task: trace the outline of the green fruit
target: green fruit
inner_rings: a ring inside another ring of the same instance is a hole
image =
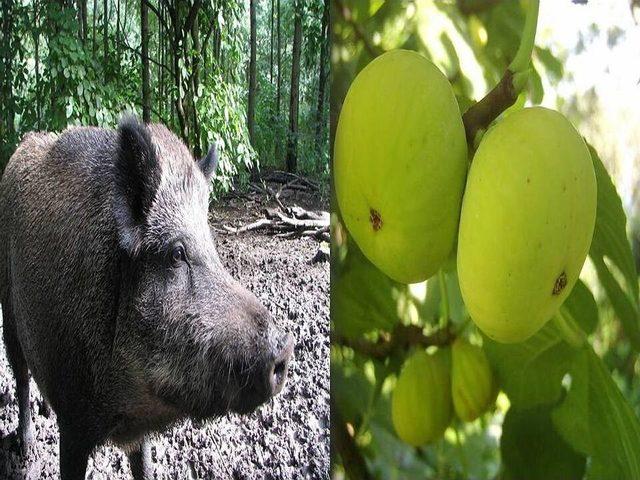
[[[422,282],[436,272],[452,250],[455,240],[467,166],[467,150],[464,130],[459,109],[450,84],[436,66],[416,52],[397,50],[383,54],[366,66],[352,83],[343,105],[336,132],[334,158],[334,174],[337,199],[345,224],[365,256],[389,277],[404,283]]]
[[[469,343],[463,339],[459,338],[454,341],[451,349],[452,361],[452,394],[454,410],[458,418],[466,422],[470,422],[476,419],[489,408],[494,399],[494,384],[491,370],[483,349]]]
[[[452,412],[451,397],[450,360],[445,350],[439,350],[434,354],[429,354],[421,350],[415,353],[406,361],[401,373],[398,378],[392,397],[392,420],[398,436],[405,442],[413,446],[417,446],[434,441],[442,436],[450,421]]]
[[[526,109],[510,114],[487,132],[476,153],[468,177],[461,215],[458,245],[458,270],[462,296],[472,318],[482,331],[495,340],[506,343],[524,341],[540,329],[554,314],[569,294],[578,278],[590,246],[594,228],[596,211],[596,182],[590,154],[582,138],[570,123],[560,113],[540,107]]]

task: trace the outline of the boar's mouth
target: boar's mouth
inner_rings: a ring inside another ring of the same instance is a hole
[[[251,413],[273,397],[261,387],[247,380],[246,375],[234,375],[226,382],[224,388],[209,387],[206,392],[187,392],[175,391],[165,386],[154,390],[155,396],[167,406],[185,416],[198,420],[204,420],[223,416],[229,413],[235,413],[243,415]]]

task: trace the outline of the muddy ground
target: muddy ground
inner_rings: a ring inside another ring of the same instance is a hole
[[[268,404],[249,416],[230,415],[203,425],[194,425],[190,420],[176,426],[153,440],[152,454],[156,479],[313,479],[328,478],[329,456],[329,262],[313,262],[321,243],[311,238],[285,239],[258,231],[237,235],[219,234],[217,241],[219,253],[232,274],[253,291],[267,306],[282,327],[296,337],[295,358],[290,369],[290,375],[283,392]],[[37,441],[25,460],[19,456],[13,434],[17,426],[17,406],[13,381],[2,344],[0,350],[0,395],[6,405],[0,409],[0,479],[58,479],[58,433],[54,415],[43,417],[42,400],[32,380],[31,403]],[[273,197],[254,194],[227,197],[214,206],[211,222],[220,230],[223,225],[242,226],[262,216],[261,209],[273,205]],[[99,447],[90,460],[87,479],[131,479],[127,459],[120,450],[111,446]],[[292,191],[281,197],[283,202],[314,209],[327,209],[325,204],[309,193]]]

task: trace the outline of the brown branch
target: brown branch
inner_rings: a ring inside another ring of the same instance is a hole
[[[378,359],[384,359],[399,351],[404,351],[413,346],[420,346],[424,347],[449,345],[454,340],[455,336],[451,329],[447,328],[440,329],[429,335],[424,334],[423,328],[415,325],[408,325],[398,324],[391,333],[383,333],[377,342],[373,342],[360,338],[351,339],[339,336],[333,339],[337,343],[351,348],[355,351],[365,356]]]
[[[513,73],[507,70],[497,85],[483,98],[478,102],[471,106],[462,116],[468,144],[470,148],[473,146],[477,132],[488,127],[502,112],[515,103],[517,99],[518,94],[513,84]]]
[[[347,426],[340,413],[332,396],[330,403],[331,435],[331,446],[341,458],[347,477],[351,480],[370,480],[372,477],[368,470],[364,459],[353,438],[348,431]],[[335,459],[335,454],[331,456]]]
[[[374,58],[384,53],[384,50],[373,44],[360,24],[354,20],[350,8],[346,6],[343,0],[334,0],[334,3],[341,15],[343,19],[354,31],[359,40],[361,40],[369,54]]]

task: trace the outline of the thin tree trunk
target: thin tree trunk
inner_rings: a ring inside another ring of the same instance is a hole
[[[97,11],[97,0],[93,0],[93,16],[92,23],[93,21],[92,40],[92,48],[93,56],[95,59],[96,49],[97,49],[96,42],[97,19],[98,16]]]
[[[121,18],[120,15],[120,0],[117,0],[116,5],[116,44],[115,42],[116,51],[117,65],[119,65],[120,59],[120,40],[121,36],[120,23]]]
[[[192,128],[194,140],[193,146],[194,154],[199,158],[202,154],[199,122],[195,102],[198,88],[200,81],[200,57],[199,53],[196,53],[193,57],[192,62],[191,89],[192,125]],[[193,46],[193,51],[200,52],[201,47],[199,31],[199,23],[197,13],[191,31]]]
[[[256,0],[250,0],[249,9],[250,7],[250,52],[249,75],[248,101],[247,118],[248,131],[250,143],[255,147],[255,139],[254,135],[255,125],[255,110],[256,88]]]
[[[274,35],[274,0],[271,0],[270,21],[270,82],[273,83],[274,69],[274,43],[273,39]]]
[[[276,0],[276,11],[277,33],[276,52],[277,70],[276,93],[276,115],[275,120],[279,126],[280,124],[281,110],[281,83],[282,79],[281,70],[281,19],[280,0]],[[279,128],[274,139],[274,156],[278,165],[281,165],[283,140],[280,134],[281,130]]]
[[[319,154],[322,150],[322,138],[324,122],[324,109],[326,76],[326,67],[329,44],[328,26],[329,22],[329,0],[324,0],[324,8],[321,26],[321,39],[319,66],[318,85],[318,97],[315,124],[315,142],[316,150]],[[317,157],[319,162],[316,166],[316,170],[320,171],[320,160],[323,156],[319,155]]]
[[[276,109],[278,118],[280,114],[281,94],[281,29],[280,6],[280,0],[277,0],[277,77],[276,100]]]
[[[149,41],[148,18],[148,7],[145,0],[141,0],[141,36],[142,76],[142,95],[143,117],[143,121],[148,124],[151,120],[151,104],[149,78],[149,66],[148,45]]]
[[[176,93],[175,102],[174,100],[175,114],[177,115],[180,133],[182,138],[185,142],[189,142],[189,132],[185,112],[183,97],[183,88],[179,61],[182,51],[181,47],[182,35],[179,18],[177,10],[179,6],[176,1],[173,9],[170,10],[171,22],[173,26],[173,40],[172,44],[173,66],[173,77]]]
[[[287,151],[286,164],[288,172],[295,173],[297,169],[297,148],[298,126],[299,92],[300,62],[301,53],[302,33],[302,24],[300,8],[300,4],[297,3],[294,13],[295,17],[294,24],[294,33],[292,57],[291,85],[290,94],[289,133],[287,143]]]
[[[34,0],[34,22],[35,28],[33,32],[34,36],[34,49],[35,71],[36,104],[36,128],[40,130],[41,112],[40,83],[40,74],[39,70],[40,60],[40,50],[39,13],[39,0]]]
[[[88,34],[87,31],[88,28],[87,23],[87,0],[78,0],[78,6],[79,28],[79,34],[80,40],[84,43],[86,42]]]
[[[104,65],[106,66],[108,63],[108,0],[103,0],[103,16],[104,14],[103,23],[103,51]]]
[[[13,58],[15,53],[12,43],[13,35],[12,30],[13,22],[14,4],[14,0],[2,0],[2,42],[0,45],[0,52],[2,52],[2,57],[3,67],[0,73],[0,80],[1,95],[3,100],[0,104],[0,137],[2,141],[0,148],[2,152],[0,163],[4,164],[8,159],[15,140],[15,128],[14,124],[15,116],[15,102],[12,85],[13,81]]]

